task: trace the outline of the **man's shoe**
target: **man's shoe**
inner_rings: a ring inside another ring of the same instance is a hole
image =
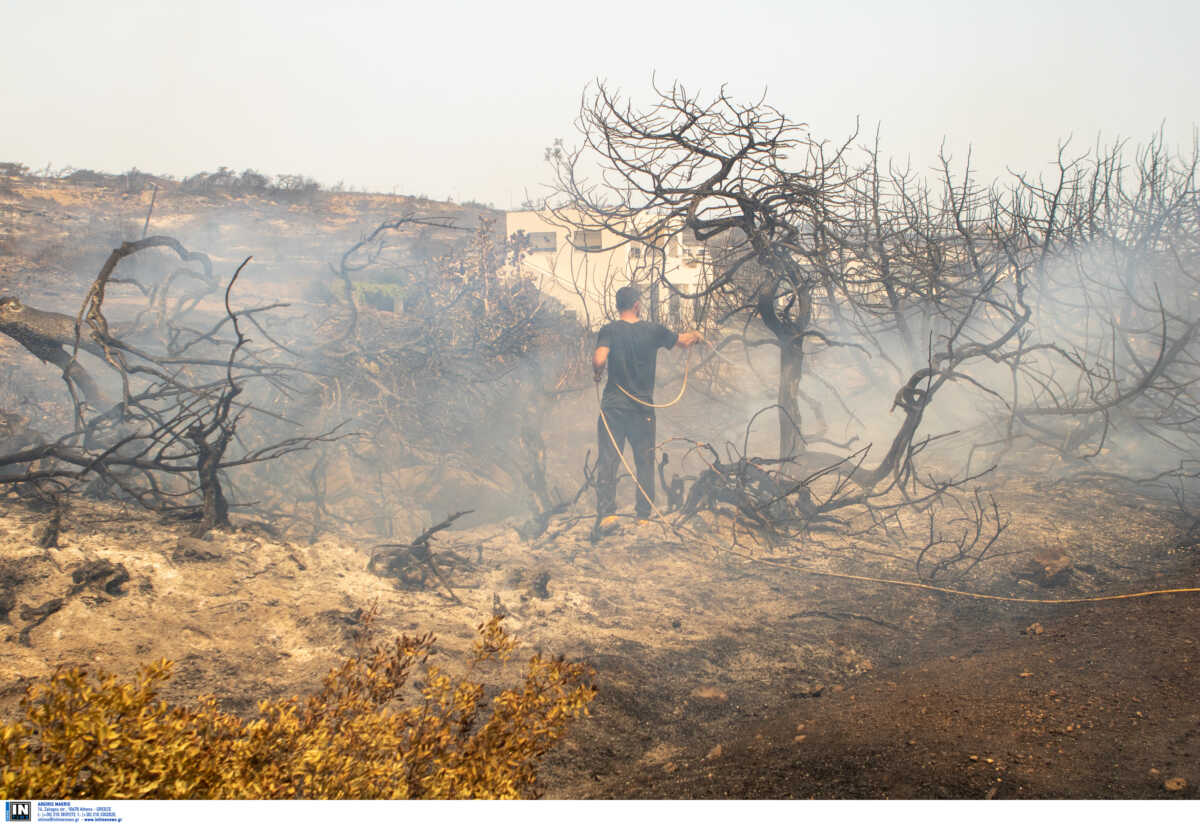
[[[593,541],[597,540],[600,537],[610,535],[617,531],[620,523],[619,518],[615,515],[608,515],[598,520],[593,527],[591,536]]]

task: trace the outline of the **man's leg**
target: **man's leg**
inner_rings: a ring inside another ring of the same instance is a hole
[[[597,492],[597,514],[599,519],[616,512],[615,500],[617,469],[620,462],[619,450],[624,446],[625,434],[618,413],[612,410],[603,410],[604,417],[598,417],[598,454],[595,473]],[[608,428],[604,427],[606,417],[608,422]],[[610,438],[609,429],[613,432]]]
[[[638,483],[642,489],[636,492],[636,511],[639,518],[649,518],[651,514],[651,503],[654,499],[655,491],[654,465],[655,439],[655,415],[640,412],[633,414],[629,434]]]

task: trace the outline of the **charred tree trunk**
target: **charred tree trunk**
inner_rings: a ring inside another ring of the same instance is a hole
[[[233,434],[233,427],[219,427],[215,440],[210,443],[208,439],[209,433],[198,427],[193,427],[189,432],[189,437],[197,447],[197,474],[202,497],[202,504],[200,521],[193,530],[195,537],[201,537],[212,528],[225,528],[229,526],[229,505],[221,485],[219,474],[222,459]]]
[[[773,294],[760,297],[757,303],[757,312],[776,339],[780,348],[780,370],[777,399],[779,407],[779,458],[785,460],[792,459],[801,451],[800,432],[799,384],[802,378],[804,361],[803,342],[811,317],[811,300],[807,291],[792,293],[781,309]]]
[[[794,458],[801,450],[799,425],[800,421],[800,411],[798,397],[800,383],[803,371],[803,350],[798,339],[790,341],[780,341],[780,374],[777,401],[780,407],[779,418],[779,458],[784,459]]]
[[[194,536],[201,537],[212,528],[226,528],[230,526],[228,501],[222,488],[219,474],[226,450],[235,433],[237,418],[230,415],[233,401],[242,392],[242,387],[231,380],[228,388],[223,391],[214,408],[213,418],[207,425],[196,423],[187,429],[187,437],[196,446],[196,469],[202,500],[200,520],[194,529]]]

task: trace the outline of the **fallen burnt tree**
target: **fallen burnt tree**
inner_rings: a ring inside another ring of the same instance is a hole
[[[447,529],[456,521],[472,511],[465,510],[448,515],[443,521],[430,527],[407,544],[381,544],[374,547],[367,565],[368,571],[381,576],[398,578],[401,586],[414,589],[424,589],[430,587],[430,576],[445,589],[455,603],[462,603],[443,574],[430,547],[430,541],[437,532]],[[469,561],[464,557],[452,554],[449,561],[458,566],[470,566]]]
[[[249,397],[246,388],[253,382],[285,393],[297,371],[276,346],[252,348],[241,323],[260,309],[234,310],[230,298],[248,259],[233,273],[224,290],[223,315],[206,329],[192,330],[184,322],[210,289],[168,302],[170,281],[146,294],[151,307],[165,308],[153,325],[169,343],[166,352],[154,352],[111,329],[103,304],[120,260],[147,248],[169,247],[185,262],[198,261],[204,267],[198,278],[208,287],[213,283],[208,257],[188,251],[174,238],[154,237],[122,245],[113,251],[92,284],[76,318],[22,306],[19,301],[8,299],[1,329],[35,355],[61,368],[68,389],[75,425],[64,435],[22,443],[22,448],[0,454],[0,483],[18,497],[51,500],[86,489],[91,494],[131,501],[152,510],[195,522],[195,534],[229,525],[229,471],[266,462],[338,437],[334,434],[262,439],[251,447],[238,430],[250,417],[296,426]],[[80,350],[96,356],[105,371],[94,375],[79,363]],[[102,401],[114,394],[119,401]]]
[[[1001,318],[1009,324],[990,340],[975,340],[963,331],[971,326],[964,322],[940,352],[930,355],[928,367],[915,371],[895,395],[891,411],[903,414],[885,453],[874,467],[867,466],[873,447],[822,443],[823,451],[804,449],[793,458],[767,459],[746,455],[753,421],[773,407],[758,411],[749,421],[741,450],[728,443],[729,458],[724,460],[710,444],[693,443],[685,456],[700,455],[707,467],[691,482],[674,525],[683,527],[702,509],[719,512],[724,504],[739,523],[762,536],[770,546],[803,545],[815,532],[832,529],[845,533],[881,531],[899,544],[898,533],[918,575],[927,581],[965,575],[990,556],[1007,522],[992,498],[987,506],[972,484],[994,467],[943,478],[919,471],[917,458],[943,435],[917,435],[937,393],[957,380],[976,385],[966,374],[972,360],[997,358],[1028,320],[1029,312],[1021,300],[1022,284],[1017,274],[1011,301],[1005,302],[995,293],[987,306],[994,329]],[[914,518],[926,518],[928,537],[920,544],[911,536]],[[682,490],[685,479],[676,476],[671,485]],[[808,446],[797,425],[797,443]],[[842,446],[841,456],[824,450]]]

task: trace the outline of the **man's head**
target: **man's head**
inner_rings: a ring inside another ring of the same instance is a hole
[[[630,285],[619,288],[616,293],[616,307],[618,312],[621,313],[633,310],[637,304],[640,298],[640,294],[638,290],[635,286]]]

